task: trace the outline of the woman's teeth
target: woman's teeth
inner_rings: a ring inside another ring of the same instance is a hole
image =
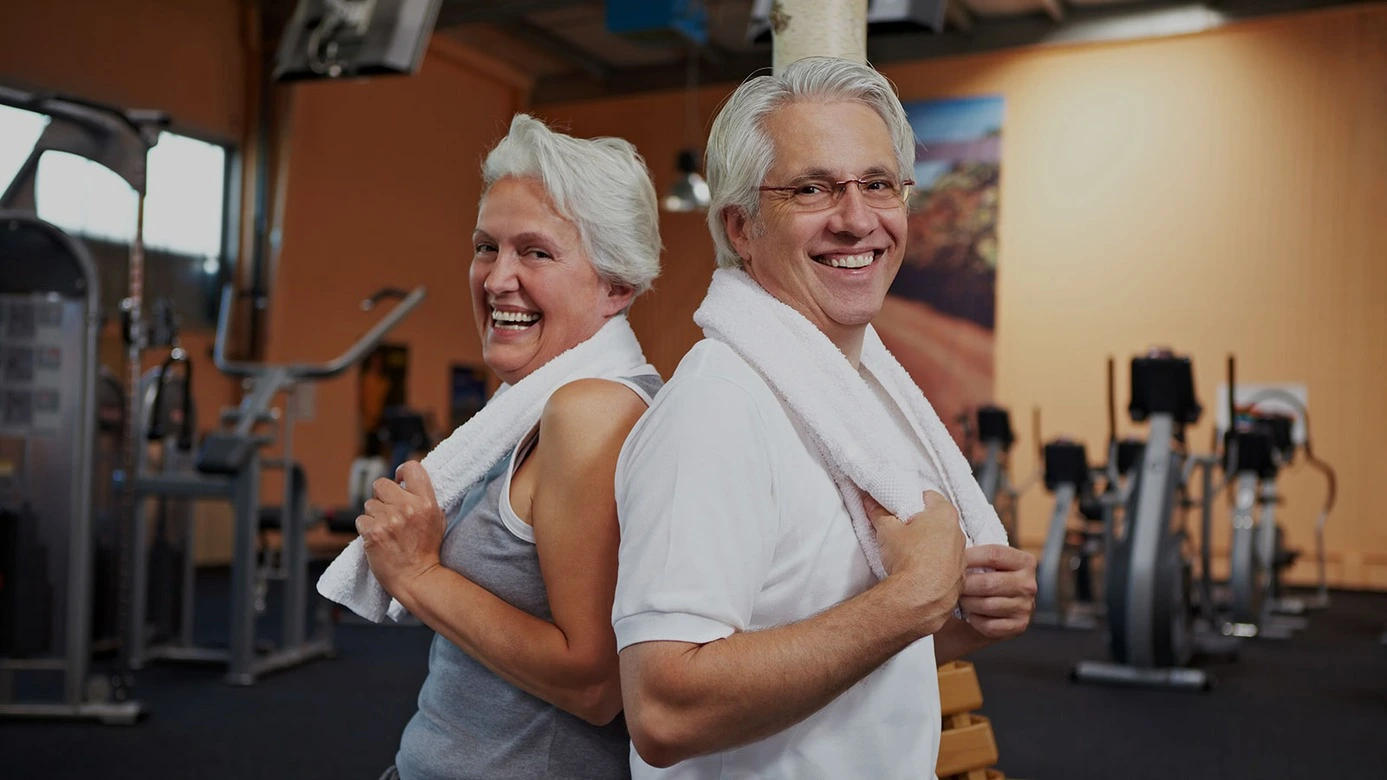
[[[854,269],[866,267],[872,263],[874,259],[874,252],[868,252],[863,254],[844,257],[830,257],[819,260],[820,263],[836,268],[841,268]]]
[[[505,311],[492,309],[491,315],[493,326],[500,329],[513,330],[523,330],[539,320],[542,316],[537,313]]]

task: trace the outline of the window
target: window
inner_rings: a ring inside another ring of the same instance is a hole
[[[47,118],[43,115],[6,106],[0,105],[0,183],[1,190],[12,180],[32,149],[47,122]]]
[[[146,298],[171,297],[187,326],[208,325],[215,319],[215,291],[221,275],[226,214],[227,147],[164,131],[149,155],[144,231],[146,254]],[[134,236],[137,202],[134,191],[117,175],[103,166],[72,154],[50,152],[41,157],[36,184],[37,215],[85,241],[100,270],[103,302],[109,314],[125,293],[128,277],[126,265],[128,247]],[[0,189],[9,184],[32,149],[48,120],[45,115],[0,105]]]

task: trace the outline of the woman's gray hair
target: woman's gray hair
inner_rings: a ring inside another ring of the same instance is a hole
[[[787,104],[804,101],[827,102],[856,101],[874,110],[886,124],[896,148],[900,177],[910,178],[915,163],[915,138],[907,116],[891,83],[871,66],[831,57],[810,57],[794,62],[779,76],[764,75],[747,80],[732,93],[713,123],[707,145],[706,169],[711,196],[707,217],[720,267],[739,267],[743,264],[727,234],[722,212],[729,208],[741,209],[749,219],[757,217],[760,199],[758,190],[774,163],[774,145],[763,124],[771,112]]]
[[[608,137],[586,139],[555,132],[533,116],[519,112],[513,118],[508,132],[487,155],[482,167],[484,187],[482,198],[497,181],[507,176],[535,178],[541,182],[558,212],[576,226],[584,249],[601,278],[610,283],[630,287],[637,296],[649,290],[660,271],[661,244],[656,193],[646,164],[634,145],[624,139]]]

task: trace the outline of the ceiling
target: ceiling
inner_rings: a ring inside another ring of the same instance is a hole
[[[689,82],[691,44],[668,40],[658,43],[637,42],[607,31],[602,0],[442,0],[435,31],[500,59],[534,78],[533,104],[543,105],[645,91],[684,88]],[[1204,3],[1187,0],[948,0],[945,31],[868,32],[868,59],[875,65],[1041,44],[1110,41],[1199,32],[1232,20],[1348,4],[1366,0],[1214,0]],[[701,0],[707,10],[709,41],[697,49],[697,78],[700,83],[736,82],[771,63],[771,44],[748,41],[753,0]],[[292,7],[295,0],[269,0],[271,4]]]

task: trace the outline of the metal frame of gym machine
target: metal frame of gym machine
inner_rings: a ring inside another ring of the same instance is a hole
[[[129,267],[129,297],[123,302],[127,351],[125,440],[119,473],[129,473],[139,441],[135,418],[144,335],[143,310],[143,237],[147,155],[170,120],[163,112],[121,109],[64,96],[0,88],[0,103],[46,114],[50,119],[25,162],[0,198],[5,230],[13,236],[26,232],[65,253],[78,269],[42,268],[52,280],[75,270],[74,289],[86,288],[80,296],[68,296],[68,303],[85,298],[81,304],[65,309],[65,317],[77,312],[84,328],[81,338],[64,343],[67,360],[80,355],[82,372],[75,388],[59,388],[58,397],[76,397],[75,405],[59,404],[67,419],[60,432],[71,436],[71,491],[28,494],[68,513],[66,581],[62,658],[0,659],[0,716],[39,718],[95,718],[105,723],[134,724],[143,713],[143,704],[133,699],[126,641],[119,642],[117,666],[107,679],[87,676],[92,662],[93,569],[92,480],[96,372],[101,302],[99,276],[87,250],[60,229],[37,218],[36,181],[40,156],[49,151],[67,152],[103,165],[127,182],[137,196],[137,213]],[[13,701],[11,680],[13,671],[61,671],[64,677],[62,702]],[[117,514],[119,609],[127,609],[129,600],[125,571],[133,555],[130,536],[131,494],[121,486]],[[22,446],[22,457],[42,459],[42,451],[59,445],[26,437]],[[52,302],[61,302],[64,296],[54,292]]]
[[[1113,662],[1081,661],[1071,670],[1073,680],[1209,690],[1214,680],[1205,670],[1188,667],[1195,652],[1194,611],[1191,600],[1189,565],[1183,553],[1184,531],[1173,523],[1183,504],[1183,492],[1194,464],[1177,442],[1183,443],[1183,426],[1197,422],[1202,410],[1194,395],[1191,360],[1163,350],[1155,351],[1132,360],[1130,414],[1135,422],[1148,422],[1148,435],[1130,501],[1122,514],[1122,535],[1115,535],[1105,583],[1109,645]]]
[[[303,383],[334,378],[364,359],[395,326],[416,308],[427,293],[422,286],[405,295],[378,295],[362,305],[368,309],[381,297],[402,297],[395,307],[341,355],[324,364],[271,364],[231,360],[226,357],[226,343],[235,290],[229,285],[223,288],[214,351],[214,363],[224,375],[249,380],[249,387],[238,408],[223,410],[222,421],[231,428],[211,433],[203,440],[193,471],[140,473],[135,484],[140,497],[226,499],[234,506],[234,546],[231,575],[230,645],[228,649],[189,646],[185,641],[150,647],[145,645],[146,568],[140,565],[135,571],[132,657],[137,667],[152,659],[227,663],[227,683],[253,685],[260,676],[333,654],[330,620],[321,619],[315,637],[305,637],[308,591],[306,535],[306,494],[293,473],[293,402],[285,401],[282,416],[272,408],[276,398]],[[264,467],[280,467],[285,471],[284,492],[280,521],[284,589],[282,638],[278,649],[260,656],[256,647],[257,534],[261,527],[260,474]],[[282,456],[273,461],[262,458],[259,450],[275,441],[273,436],[257,434],[259,425],[280,422]],[[141,550],[145,542],[144,502],[139,503],[136,526]]]
[[[132,636],[132,665],[139,669],[144,660],[138,657],[152,634],[166,638],[167,644],[193,647],[196,574],[196,525],[190,500],[161,501],[155,515],[153,541],[147,541],[149,525],[137,527],[136,554],[132,562],[132,590],[142,594],[137,605],[133,605],[129,629]],[[186,351],[176,345],[162,365],[149,368],[141,382],[142,427],[146,443],[135,473],[144,475],[151,467],[150,450],[156,450],[158,467],[167,472],[183,471],[192,467],[197,427],[196,407],[191,393],[193,366]],[[150,570],[155,568],[157,559],[158,567],[155,573],[157,587],[149,588]],[[168,400],[169,389],[175,390],[173,402]],[[181,363],[182,374],[170,370]],[[152,611],[152,621],[144,619]]]

